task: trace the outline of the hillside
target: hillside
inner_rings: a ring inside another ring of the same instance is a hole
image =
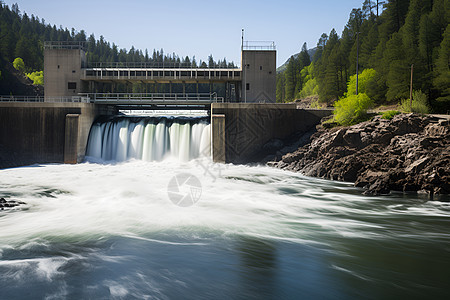
[[[288,64],[291,57],[289,57],[284,64],[277,68],[277,73],[284,72],[287,67]],[[317,49],[317,47],[313,47],[315,48],[309,49],[308,48],[307,52],[310,58],[313,59]],[[292,55],[295,59],[297,59],[300,53],[300,52],[297,53]]]
[[[365,94],[376,106],[396,104],[410,97],[411,77],[412,72],[412,88],[419,93],[426,95],[425,104],[430,107],[432,112],[445,113],[450,110],[450,66],[448,62],[450,58],[450,0],[388,0],[379,5],[382,13],[378,14],[376,1],[361,1],[361,7],[352,9],[347,23],[340,35],[333,27],[329,34],[324,33],[319,37],[315,53],[311,64],[305,64],[306,60],[297,59],[302,55],[302,51],[277,70],[277,102],[287,102],[315,95],[319,95],[319,101],[315,106],[331,105],[339,99],[347,98],[356,93],[356,88],[348,89],[351,78],[355,76],[358,68],[358,75],[366,74],[366,81],[358,87],[358,94]]]

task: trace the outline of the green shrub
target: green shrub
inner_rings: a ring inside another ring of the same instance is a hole
[[[23,59],[19,57],[17,57],[13,62],[13,67],[17,70],[21,72],[25,72],[25,65]]]
[[[430,109],[427,100],[427,96],[420,90],[416,90],[418,91],[413,91],[412,96],[412,107],[411,104],[410,99],[404,99],[402,100],[400,105],[402,112],[408,113],[413,112],[415,113],[426,114],[430,112]]]
[[[364,93],[361,93],[357,95],[349,95],[348,97],[340,99],[339,101],[335,102],[334,120],[341,125],[350,125],[355,124],[365,119],[367,115],[367,109],[373,105],[373,101]]]
[[[318,91],[319,87],[315,78],[312,78],[307,81],[306,82],[303,87],[299,94],[299,98],[305,98],[308,96],[318,95]]]
[[[38,85],[44,85],[43,75],[43,71],[37,71],[30,73],[26,73],[27,77],[29,77],[33,82],[33,84]]]
[[[373,69],[366,69],[362,71],[362,72],[358,77],[358,94],[365,93],[367,94],[367,87],[371,82],[376,80],[376,78],[377,72]],[[351,76],[347,85],[347,91],[346,96],[355,95],[356,93],[356,74]]]
[[[385,119],[390,120],[396,115],[400,114],[402,112],[394,110],[389,110],[391,111],[387,111],[382,114],[382,119]]]

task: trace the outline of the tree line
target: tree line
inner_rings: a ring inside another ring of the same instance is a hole
[[[378,1],[365,0],[360,8],[354,8],[340,37],[334,28],[329,34],[322,34],[317,44],[317,49],[309,64],[305,44],[297,57],[291,57],[285,70],[277,75],[277,102],[287,102],[313,95],[317,95],[321,103],[331,103],[348,95],[348,84],[351,76],[356,74],[357,55],[359,75],[368,68],[371,75],[364,87],[366,95],[378,105],[398,102],[402,99],[409,98],[411,71],[413,65],[413,90],[420,90],[426,94],[429,103],[435,111],[445,111],[450,109],[450,0],[387,0],[383,5]]]
[[[124,48],[120,49],[116,44],[106,41],[103,36],[96,40],[94,33],[88,36],[84,30],[77,31],[73,27],[71,30],[46,23],[45,20],[33,15],[29,16],[26,12],[21,13],[18,4],[14,4],[10,7],[0,0],[0,57],[11,63],[17,58],[22,58],[25,64],[26,72],[43,71],[43,53],[44,41],[64,41],[85,42],[87,52],[86,54],[88,62],[136,62],[157,63],[162,62],[170,64],[182,64],[183,66],[200,67],[235,67],[234,62],[227,62],[226,57],[222,60],[215,61],[211,54],[206,61],[197,61],[195,56],[191,57],[187,56],[181,58],[175,53],[170,54],[164,53],[164,49],[158,50],[153,50],[151,55],[146,48],[144,51],[132,47],[128,50]],[[6,72],[2,68],[0,71]]]

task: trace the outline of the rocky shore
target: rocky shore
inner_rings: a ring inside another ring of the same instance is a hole
[[[437,194],[450,194],[450,131],[449,120],[414,114],[400,114],[389,120],[382,119],[381,116],[376,116],[370,120],[353,126],[328,129],[318,126],[317,132],[311,136],[310,143],[299,148],[295,151],[282,156],[281,160],[268,162],[268,165],[284,169],[303,173],[304,175],[342,181],[354,182],[355,186],[364,188],[367,195],[375,195],[388,194],[392,191],[415,191],[427,194],[431,197]]]

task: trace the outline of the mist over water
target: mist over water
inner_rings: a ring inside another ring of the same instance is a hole
[[[128,148],[126,157],[118,151],[105,161],[98,158],[76,165],[47,164],[0,170],[0,197],[23,201],[27,204],[0,213],[0,294],[2,299],[44,298],[95,299],[109,298],[194,299],[221,299],[326,298],[429,298],[446,298],[450,266],[450,202],[428,201],[414,195],[396,194],[384,197],[366,197],[350,184],[305,177],[299,174],[260,166],[239,166],[212,163],[210,158],[202,156],[184,161],[179,155],[166,155],[162,161],[128,158],[131,149],[143,149],[143,147]],[[188,207],[177,206],[170,201],[167,188],[171,179],[179,173],[188,173],[200,179],[202,192],[199,201]],[[127,119],[128,125],[114,128],[120,134],[120,128],[127,128],[127,143],[136,145],[133,135],[140,123],[144,132],[151,123]],[[124,161],[108,161],[122,156]]]

